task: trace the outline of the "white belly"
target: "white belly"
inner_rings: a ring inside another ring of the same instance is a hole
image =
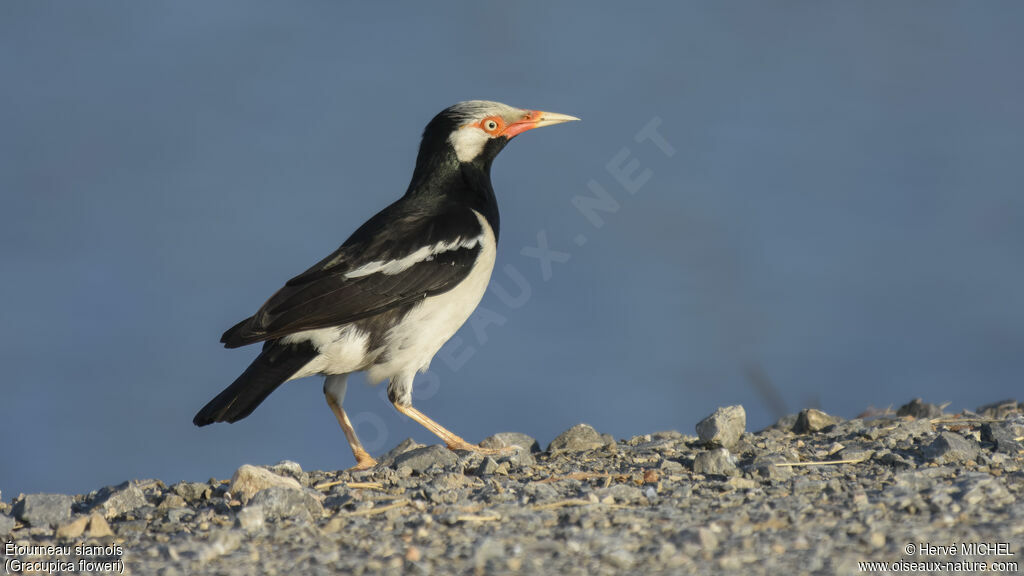
[[[316,374],[344,374],[366,369],[368,380],[373,383],[400,375],[410,376],[417,371],[426,371],[433,357],[445,342],[450,339],[474,311],[486,291],[496,258],[496,239],[486,219],[476,213],[484,232],[480,243],[481,251],[470,274],[454,288],[445,293],[429,297],[412,307],[400,322],[388,330],[381,348],[368,350],[369,335],[350,325],[299,332],[282,338],[283,343],[310,340],[320,354],[289,379],[296,379]]]
[[[373,365],[367,372],[368,381],[376,382],[402,374],[410,375],[417,371],[426,371],[432,358],[446,341],[450,339],[472,314],[486,291],[496,258],[496,241],[490,226],[481,215],[476,214],[484,230],[480,254],[470,274],[457,286],[448,292],[427,298],[417,305],[395,326],[389,330],[384,348],[388,350],[381,363]]]

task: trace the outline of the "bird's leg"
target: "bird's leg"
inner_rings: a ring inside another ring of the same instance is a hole
[[[390,400],[397,410],[426,428],[443,440],[450,450],[462,450],[493,455],[506,454],[510,450],[484,448],[468,442],[459,436],[448,430],[412,406],[411,399],[411,386],[402,384],[411,384],[411,379],[394,378],[389,382],[388,395]]]
[[[377,463],[362,446],[350,421],[341,404],[347,387],[347,375],[328,375],[324,383],[324,390],[325,398],[343,431],[355,457],[357,463],[354,470],[363,470],[374,467]]]

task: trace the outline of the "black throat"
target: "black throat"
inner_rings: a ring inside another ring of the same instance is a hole
[[[490,173],[493,160],[509,141],[506,137],[499,137],[488,140],[480,154],[470,162],[460,162],[452,145],[448,140],[449,135],[458,128],[456,122],[442,113],[433,119],[424,132],[413,175],[405,196],[407,200],[438,208],[448,205],[460,205],[474,209],[486,218],[497,240],[499,235],[500,221],[497,202],[491,181]]]

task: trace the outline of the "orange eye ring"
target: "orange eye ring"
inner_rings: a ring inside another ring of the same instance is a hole
[[[478,124],[480,128],[489,134],[494,135],[500,134],[505,128],[504,120],[499,116],[491,116],[481,120]]]

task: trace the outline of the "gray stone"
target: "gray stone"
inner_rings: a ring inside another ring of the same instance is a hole
[[[792,477],[793,473],[792,467],[788,466],[777,466],[777,464],[786,462],[786,458],[776,454],[768,454],[756,457],[748,468],[751,473],[769,480],[783,481],[788,480]]]
[[[625,484],[616,484],[607,488],[599,490],[596,493],[599,499],[603,501],[610,497],[618,504],[635,504],[644,502],[646,498],[642,490],[637,487]]]
[[[496,434],[484,439],[480,444],[481,447],[494,449],[498,449],[516,446],[520,447],[531,453],[536,453],[542,451],[539,444],[534,438],[522,433],[510,432]]]
[[[302,487],[298,481],[290,477],[281,476],[263,468],[246,464],[238,468],[232,478],[228,490],[236,498],[245,504],[259,492],[271,487],[279,487],[300,491]]]
[[[126,482],[114,487],[104,487],[98,494],[89,509],[92,512],[98,512],[108,519],[120,516],[148,504],[146,497],[142,490],[134,482]]]
[[[955,497],[969,506],[973,506],[983,502],[988,506],[1001,506],[1014,502],[1014,497],[1002,483],[987,474],[981,473],[968,473],[958,478],[957,484],[958,491]]]
[[[977,443],[953,432],[942,431],[932,443],[922,449],[922,454],[926,460],[941,463],[955,463],[975,460],[978,456],[980,449]]]
[[[184,498],[172,492],[165,495],[158,506],[158,509],[163,510],[186,507],[187,503]]]
[[[294,461],[286,460],[282,460],[276,464],[268,467],[270,471],[281,476],[291,477],[302,483],[306,480],[306,476],[300,465]]]
[[[558,436],[550,443],[547,451],[550,453],[563,452],[578,452],[598,449],[606,445],[606,439],[588,424],[581,423],[575,425]]]
[[[238,512],[236,519],[236,525],[240,528],[248,532],[252,532],[257,531],[263,528],[265,524],[265,517],[262,506],[252,505],[245,508]]]
[[[523,489],[521,493],[535,503],[556,500],[560,498],[559,492],[551,484],[529,483]]]
[[[934,435],[934,428],[928,419],[917,419],[910,421],[898,422],[895,430],[888,433],[888,438],[898,441],[928,437]],[[887,437],[882,435],[883,440]]]
[[[126,521],[116,522],[114,527],[117,535],[120,538],[128,538],[145,533],[148,525],[147,521],[143,520],[132,520],[130,521]]]
[[[1016,435],[1011,426],[1007,423],[987,423],[982,426],[981,431],[981,437],[983,441],[992,442],[995,446],[995,450],[1008,455],[1015,456],[1024,450],[1024,445],[1016,440]]]
[[[804,409],[798,414],[797,419],[793,427],[793,433],[803,434],[817,432],[840,421],[838,418],[831,416],[820,410],[816,409]]]
[[[990,418],[1005,418],[1010,414],[1021,410],[1020,406],[1015,399],[1007,399],[1001,401],[987,404],[977,407],[976,412],[980,415]]]
[[[34,527],[48,526],[55,527],[67,521],[71,515],[72,496],[61,494],[28,494],[14,504],[13,513],[15,518]]]
[[[680,535],[681,540],[686,548],[701,550],[707,552],[713,551],[717,548],[719,543],[718,538],[710,528],[702,526],[697,528],[684,530]]]
[[[188,502],[194,503],[200,500],[204,500],[209,499],[212,494],[212,489],[209,484],[193,482],[180,482],[171,486],[171,491]]]
[[[897,409],[897,416],[909,416],[918,419],[930,419],[940,417],[943,413],[941,409],[934,404],[923,402],[921,398],[917,398]]]
[[[864,461],[870,459],[874,453],[873,449],[863,444],[855,444],[844,446],[836,455],[836,459],[841,460],[851,460]]]
[[[731,476],[739,474],[735,457],[725,448],[715,448],[697,454],[694,459],[693,468],[694,473],[710,475],[722,475]]]
[[[227,530],[223,530],[210,537],[208,544],[199,549],[196,555],[196,559],[200,565],[206,564],[221,556],[231,553],[241,545],[242,540],[242,536],[235,532]]]
[[[424,445],[417,442],[411,438],[407,438],[399,443],[396,447],[384,454],[378,459],[378,463],[383,466],[396,468],[400,467],[394,464],[400,455],[413,450],[424,447]]]
[[[446,446],[439,444],[421,447],[412,449],[397,456],[394,460],[393,465],[396,469],[403,466],[408,467],[415,472],[422,473],[432,466],[437,465],[441,467],[454,466],[458,461],[458,457],[450,450]]]
[[[13,531],[16,523],[15,519],[5,514],[0,513],[0,537],[6,536]]]
[[[733,448],[736,444],[745,430],[746,416],[744,408],[740,405],[717,408],[712,414],[699,422],[696,426],[698,436],[702,442],[709,445]]]
[[[250,501],[250,506],[260,506],[265,517],[272,519],[283,519],[304,520],[311,522],[319,519],[323,513],[323,508],[318,498],[306,490],[279,486],[272,486],[257,493]]]
[[[616,569],[625,570],[632,568],[636,561],[634,554],[627,550],[622,548],[617,548],[603,555],[602,559]]]
[[[498,466],[497,462],[489,456],[486,456],[474,472],[474,474],[481,477],[491,475],[497,470]]]
[[[77,539],[85,534],[90,538],[94,539],[113,535],[109,525],[102,515],[97,512],[94,512],[87,516],[83,515],[72,521],[62,525],[57,528],[56,533],[57,538],[67,540]],[[89,531],[86,534],[87,526]]]
[[[182,522],[182,520],[190,516],[194,515],[194,511],[189,508],[175,508],[173,509],[169,509],[166,515],[167,522],[177,524]]]
[[[493,560],[503,559],[506,553],[504,544],[499,538],[483,537],[477,544],[473,556],[473,560],[477,574],[483,574],[489,572],[488,567],[488,563]]]

